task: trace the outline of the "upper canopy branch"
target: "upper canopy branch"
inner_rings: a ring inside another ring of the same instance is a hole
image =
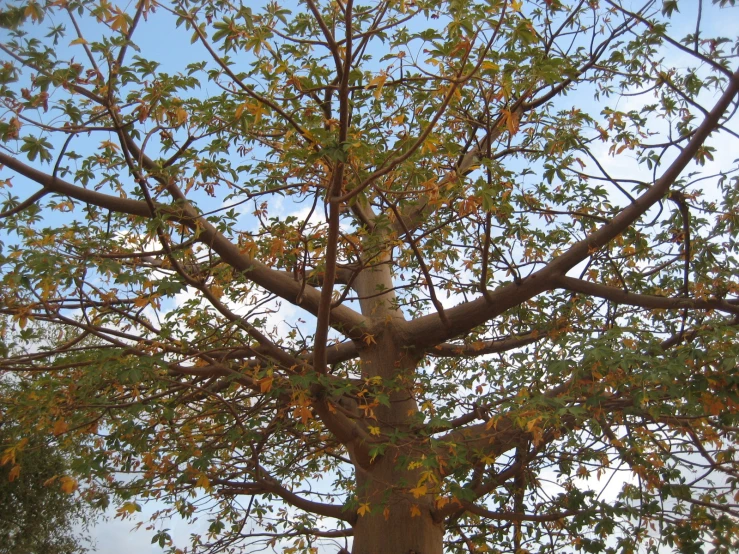
[[[709,113],[695,131],[690,140],[655,183],[609,221],[583,239],[574,244],[565,252],[551,261],[543,268],[531,274],[520,282],[504,285],[482,297],[458,305],[445,311],[449,325],[444,325],[434,313],[404,324],[404,330],[409,344],[426,348],[467,332],[544,291],[560,287],[564,276],[568,271],[603,247],[630,227],[654,205],[667,196],[673,184],[703,146],[707,138],[717,127],[739,92],[739,70],[728,81],[726,89]],[[734,306],[725,303],[711,308],[735,312]],[[678,308],[685,307],[676,305],[671,307]]]
[[[513,118],[518,121],[527,113],[541,106],[555,97],[593,68],[608,50],[608,46],[634,26],[635,21],[626,21],[614,29],[605,40],[593,47],[589,58],[582,63],[573,74],[554,85],[533,90],[529,96],[521,96],[507,108],[510,115],[505,116],[501,110],[488,127],[484,136],[459,159],[453,172],[440,180],[437,186],[441,187],[455,178],[468,174],[481,160],[492,157],[494,143],[503,137],[506,131],[505,117]],[[429,217],[433,210],[428,198],[422,197],[403,208],[402,223],[411,231]],[[403,235],[403,229],[397,220],[395,227],[398,234]],[[496,32],[499,27],[501,19],[496,27]],[[473,133],[477,132],[477,128],[473,128]],[[555,40],[552,36],[549,43]],[[560,32],[565,28],[564,23]],[[505,8],[501,16],[505,14]]]

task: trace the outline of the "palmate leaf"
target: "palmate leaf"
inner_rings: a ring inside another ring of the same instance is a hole
[[[51,162],[53,158],[51,153],[52,145],[45,137],[32,137],[28,136],[23,138],[23,143],[20,148],[20,151],[26,153],[27,157],[30,161],[35,161],[38,157],[41,162]]]

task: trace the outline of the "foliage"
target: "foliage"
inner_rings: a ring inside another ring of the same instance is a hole
[[[60,554],[84,553],[88,551],[88,542],[83,532],[96,516],[94,506],[75,493],[78,485],[69,460],[57,445],[49,444],[45,437],[25,434],[12,422],[3,417],[0,421],[0,463],[0,504],[4,507],[0,513],[0,552],[4,554],[33,554],[37,553]],[[15,390],[3,385],[2,390],[3,396]]]
[[[5,317],[0,368],[24,384],[8,409],[23,428],[71,439],[88,449],[76,461],[93,478],[107,479],[123,497],[120,517],[136,514],[142,501],[157,500],[165,506],[156,517],[209,518],[209,532],[192,536],[192,550],[222,552],[266,546],[313,553],[321,542],[353,537],[353,554],[408,552],[701,552],[705,542],[718,554],[736,549],[739,530],[737,437],[739,400],[738,182],[736,161],[739,36],[722,22],[736,20],[735,1],[576,0],[311,0],[259,3],[219,0],[9,0],[1,10],[0,146],[3,191],[0,311]],[[53,342],[40,347],[37,321],[52,329]],[[153,540],[176,550],[166,529]]]

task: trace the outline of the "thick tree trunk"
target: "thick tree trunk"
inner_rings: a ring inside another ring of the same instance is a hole
[[[383,332],[374,338],[377,342],[360,353],[363,373],[366,378],[379,377],[390,400],[389,405],[374,406],[375,420],[369,424],[379,426],[384,437],[394,434],[401,439],[396,444],[387,444],[386,450],[374,460],[370,467],[356,467],[356,492],[360,507],[366,506],[368,510],[362,510],[354,527],[354,538],[352,554],[443,554],[443,525],[433,520],[434,500],[433,490],[434,480],[422,475],[432,469],[423,464],[432,457],[427,440],[413,435],[412,425],[418,422],[418,407],[414,396],[415,376],[418,358],[403,345],[398,345],[398,335],[392,321],[388,321]],[[417,487],[424,483],[428,490],[427,494],[419,494]],[[417,488],[415,496],[411,490]]]
[[[442,554],[444,530],[442,524],[434,521],[432,516],[433,500],[430,494],[417,498],[407,492],[409,488],[415,487],[416,483],[407,481],[418,478],[418,471],[408,471],[393,455],[382,458],[369,472],[357,472],[358,497],[361,502],[367,502],[372,510],[359,517],[354,527],[354,537],[352,554]]]
[[[421,465],[429,443],[423,438],[413,438],[412,425],[418,422],[418,409],[414,392],[419,355],[405,344],[397,324],[403,321],[402,312],[396,308],[390,265],[381,257],[375,261],[378,265],[362,273],[353,285],[359,296],[363,315],[373,321],[373,343],[366,345],[360,352],[363,378],[379,378],[379,385],[389,397],[389,405],[378,405],[373,408],[374,419],[366,419],[366,413],[362,413],[367,424],[379,427],[384,437],[394,436],[402,438],[394,444],[388,444],[383,454],[379,455],[369,467],[356,466],[356,493],[360,511],[354,530],[352,554],[442,554],[444,528],[433,519],[434,496],[431,490],[433,484],[428,482],[429,493],[416,496],[410,491],[418,486],[424,470],[429,470]]]
[[[381,516],[373,516],[364,521],[359,522],[355,528],[355,533],[352,554],[443,554],[443,532],[441,524],[436,524],[426,515],[412,519],[408,516],[400,517],[391,515],[387,521]]]

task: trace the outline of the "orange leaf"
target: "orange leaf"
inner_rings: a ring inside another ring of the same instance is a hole
[[[313,419],[313,415],[309,407],[303,405],[296,408],[293,413],[294,416],[300,418],[302,423],[305,424],[311,419]]]
[[[73,493],[78,487],[78,483],[73,477],[67,476],[63,476],[60,481],[61,490],[66,493],[69,494]]]
[[[56,436],[60,435],[64,433],[68,430],[68,426],[66,422],[64,420],[60,419],[61,420],[57,420],[54,424],[53,430],[53,434]]]
[[[52,484],[57,480],[58,476],[59,475],[56,475],[46,480],[43,484],[44,487],[50,486]]]
[[[260,392],[264,394],[269,392],[271,389],[273,384],[273,380],[274,380],[272,376],[268,376],[263,378],[258,381],[260,386]]]
[[[413,494],[414,498],[419,498],[424,495],[427,494],[427,489],[426,485],[422,485],[417,487],[409,490]]]
[[[507,130],[511,135],[515,135],[519,128],[519,115],[517,112],[506,109],[502,110],[502,115],[506,125]]]
[[[219,300],[223,295],[223,289],[220,285],[214,284],[210,289],[210,291],[215,298]]]
[[[8,480],[9,482],[13,482],[19,475],[21,470],[21,466],[17,464],[12,467],[12,468],[10,472],[9,471]]]
[[[412,505],[410,509],[411,517],[416,517],[421,515],[421,512],[419,506],[414,504],[415,505]]]

